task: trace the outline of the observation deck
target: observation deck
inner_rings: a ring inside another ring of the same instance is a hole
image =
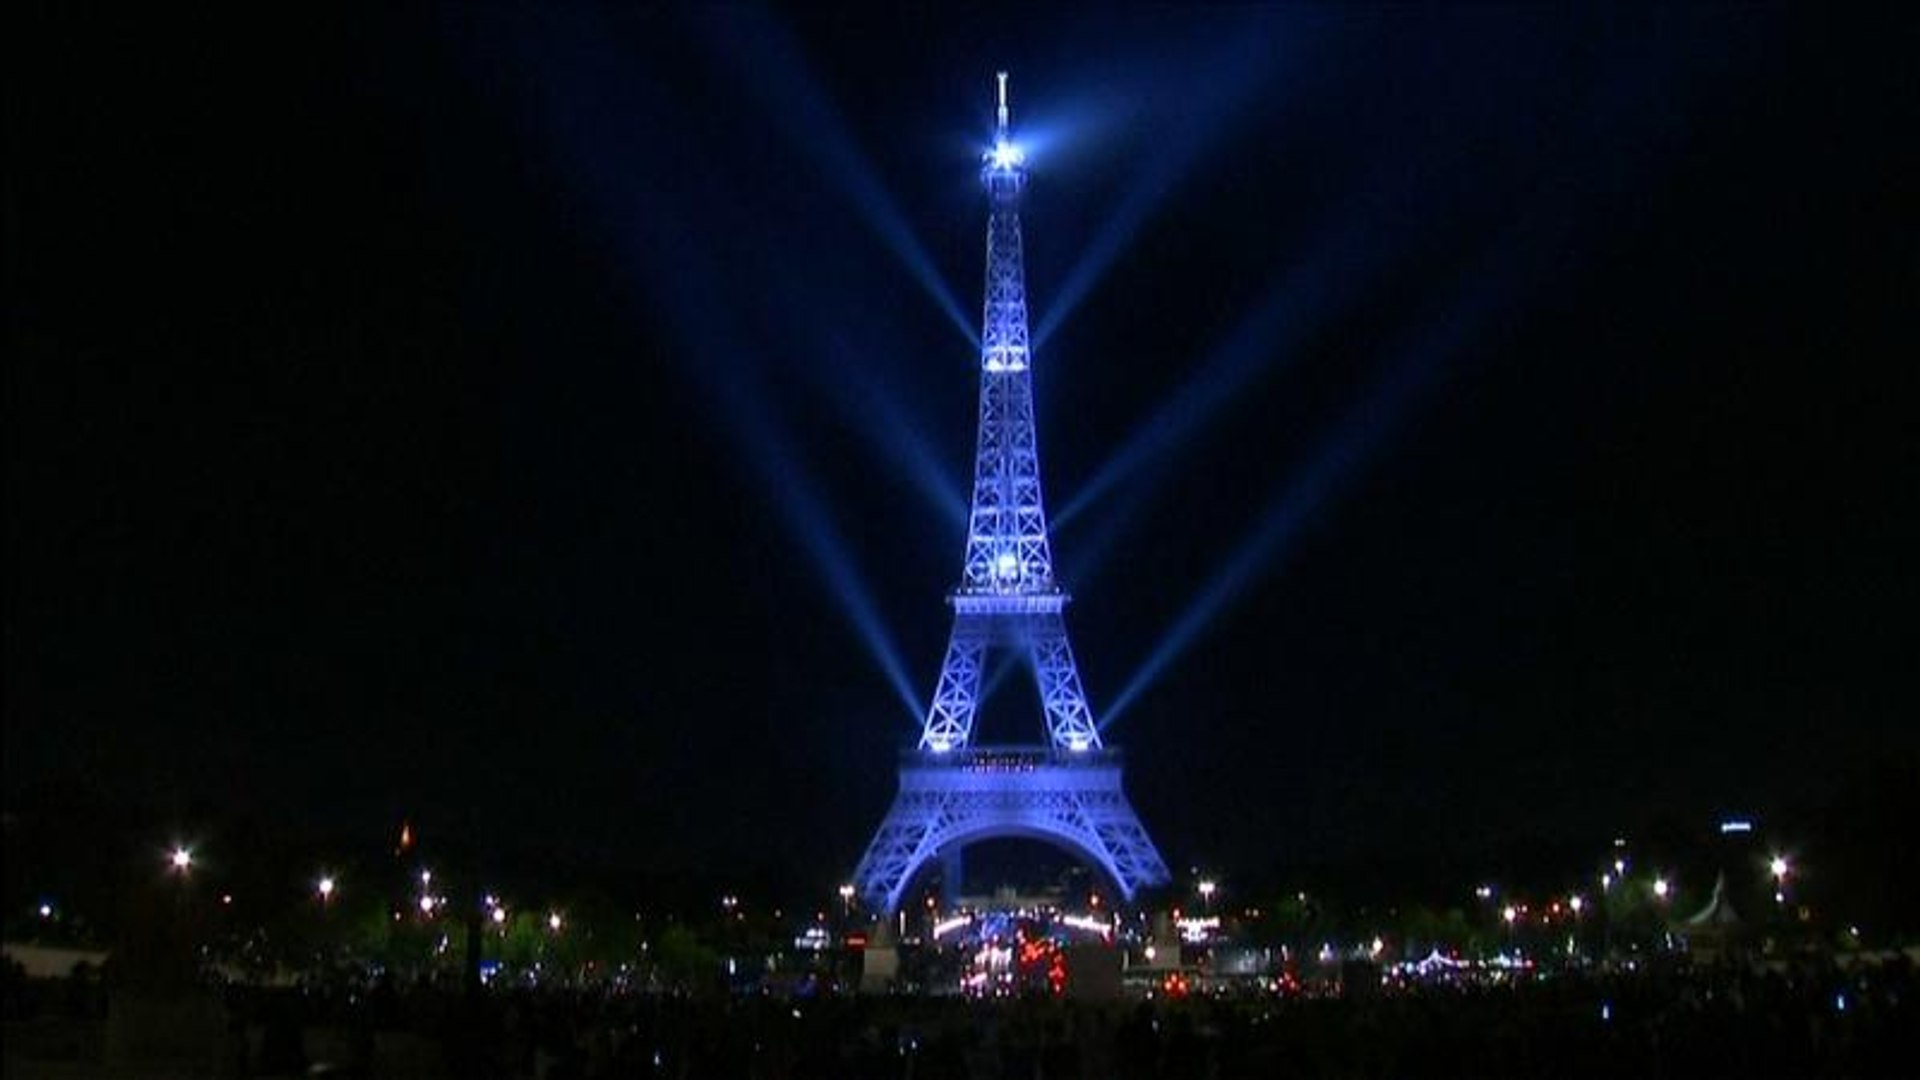
[[[903,770],[919,768],[996,773],[1034,773],[1061,768],[1085,769],[1120,768],[1123,757],[1118,750],[1104,747],[1092,747],[1083,750],[1031,745],[999,745],[995,746],[969,746],[944,752],[927,749],[907,749],[900,752],[900,763]]]
[[[1001,592],[989,590],[963,589],[951,593],[948,599],[957,614],[997,616],[1012,615],[1047,615],[1061,613],[1069,599],[1068,594],[1057,591],[1033,592]]]

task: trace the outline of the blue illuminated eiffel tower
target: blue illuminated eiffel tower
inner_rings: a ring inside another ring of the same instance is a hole
[[[997,142],[984,156],[981,176],[990,198],[977,453],[962,582],[950,597],[956,621],[918,747],[902,755],[899,794],[855,872],[856,887],[869,907],[891,914],[919,870],[933,859],[957,866],[959,850],[977,841],[1005,837],[1037,839],[1065,848],[1103,871],[1125,899],[1169,879],[1168,871],[1122,791],[1120,755],[1103,745],[1074,661],[1062,613],[1068,599],[1055,580],[1040,478],[1034,415],[1019,206],[1027,175],[1021,151],[1009,140],[1006,74],[1000,73]],[[997,647],[1025,652],[1038,685],[1047,742],[1037,745],[984,747],[973,744],[973,730],[985,661]]]

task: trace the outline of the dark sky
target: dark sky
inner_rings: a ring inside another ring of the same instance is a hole
[[[948,632],[975,418],[975,362],[945,303],[977,322],[985,214],[976,174],[996,67],[1013,71],[1016,125],[1034,138],[1026,227],[1046,481],[1074,639],[1097,711],[1138,687],[1108,735],[1128,752],[1134,801],[1173,862],[1239,866],[1479,852],[1528,835],[1602,836],[1652,819],[1816,807],[1877,762],[1914,760],[1915,518],[1916,18],[1895,6],[1830,14],[1780,7],[1306,7],[1269,11],[851,16],[437,10],[81,14],[56,3],[7,16],[5,778],[9,801],[71,791],[136,806],[241,811],[373,836],[397,822],[668,874],[743,867],[833,882],[848,871],[886,806],[916,719],[877,656],[889,650],[922,709]],[[1038,732],[1030,688],[1011,678],[982,722],[1003,740]]]

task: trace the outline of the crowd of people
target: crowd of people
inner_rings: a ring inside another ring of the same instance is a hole
[[[226,990],[221,1046],[207,1058],[213,1075],[583,1079],[607,1077],[826,1078],[833,1080],[1041,1080],[1275,1077],[1378,1078],[1461,1077],[1897,1077],[1914,1075],[1920,1044],[1913,965],[1897,957],[1847,970],[1828,962],[1760,969],[1568,975],[1503,986],[1402,988],[1319,997],[1232,995],[1092,1001],[1046,996],[984,1002],[951,997],[841,994],[693,996],[554,989],[469,990],[380,979],[371,984]],[[9,979],[9,1029],[34,1023],[36,1014],[105,1007],[86,995]]]

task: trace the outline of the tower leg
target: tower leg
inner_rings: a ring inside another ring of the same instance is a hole
[[[943,663],[932,706],[923,731],[920,749],[944,752],[966,746],[969,742],[978,699],[982,660],[987,645],[981,634],[963,620],[957,620]]]
[[[1023,752],[997,751],[980,760],[966,754],[926,755],[902,764],[899,793],[855,872],[855,883],[870,909],[891,914],[898,913],[914,875],[930,862],[946,867],[965,845],[988,838],[1009,837],[1044,840],[1078,855],[1107,875],[1124,900],[1131,900],[1140,889],[1165,884],[1170,876],[1122,790],[1119,762],[1110,752],[1075,755],[1064,762],[1039,748]],[[961,883],[961,872],[953,868],[950,882]]]
[[[1101,741],[1077,671],[1063,620],[1057,613],[1039,618],[1030,638],[1032,659],[1052,746],[1077,752],[1101,747]]]

